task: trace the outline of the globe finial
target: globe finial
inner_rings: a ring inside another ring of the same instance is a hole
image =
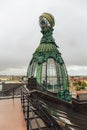
[[[42,29],[42,30],[46,28],[51,28],[52,29],[54,27],[55,23],[54,17],[49,13],[43,13],[39,18],[39,22],[40,26]]]

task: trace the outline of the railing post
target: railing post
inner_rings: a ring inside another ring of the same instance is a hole
[[[24,94],[21,88],[21,102],[23,110],[24,113],[25,111],[25,110],[24,106],[25,108],[24,104],[25,106],[24,101]]]
[[[22,93],[23,93],[21,88],[21,104],[23,103],[23,94]]]
[[[13,90],[13,94],[12,98],[14,99],[14,88]]]
[[[25,104],[24,99],[24,92],[23,95],[23,104],[22,105],[24,114],[25,112],[25,107],[24,104],[25,106],[24,102]]]
[[[27,130],[29,130],[29,98],[27,101]]]

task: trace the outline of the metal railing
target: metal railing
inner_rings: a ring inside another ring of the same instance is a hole
[[[61,128],[57,121],[50,115],[50,114],[43,105],[37,98],[35,94],[31,94],[34,92],[29,92],[29,90],[25,87],[23,87],[21,91],[21,101],[23,109],[23,110],[25,117],[27,128],[27,130],[46,130],[47,127],[47,130],[63,130],[62,126]],[[32,121],[34,121],[34,125],[37,127],[32,126]],[[41,123],[42,122],[44,123]]]
[[[14,98],[12,99],[19,97],[21,96],[18,94],[16,94],[17,89],[19,89],[19,87],[21,92],[21,87],[23,86],[16,86],[16,87],[5,89],[7,90],[0,91],[0,99],[5,99]]]

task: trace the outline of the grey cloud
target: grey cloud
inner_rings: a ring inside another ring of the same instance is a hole
[[[87,24],[87,19],[86,15],[87,11],[86,5],[87,7],[87,1],[85,0],[70,0],[59,0],[54,2],[54,0],[47,0],[42,1],[40,0],[36,1],[32,0],[28,1],[29,0],[17,0],[13,1],[9,0],[4,0],[4,2],[0,0],[0,50],[0,70],[2,70],[10,68],[19,68],[25,66],[27,71],[27,67],[32,56],[32,55],[39,44],[40,42],[41,37],[40,28],[38,22],[38,17],[44,12],[48,12],[53,14],[55,18],[55,22],[56,22],[54,29],[54,37],[64,60],[67,66],[72,65],[87,65],[87,59],[86,61],[87,53]]]

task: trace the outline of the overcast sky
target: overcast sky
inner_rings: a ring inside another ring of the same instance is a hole
[[[44,12],[47,12],[52,14],[55,18],[54,37],[56,41],[56,43],[59,47],[59,50],[62,54],[62,56],[66,64],[66,66],[68,70],[69,75],[87,75],[87,23],[87,0],[0,0],[0,74],[17,74],[21,75],[22,74],[26,75],[28,65],[32,57],[32,55],[39,44],[40,42],[41,37],[40,28],[38,23],[38,19],[40,15]]]

